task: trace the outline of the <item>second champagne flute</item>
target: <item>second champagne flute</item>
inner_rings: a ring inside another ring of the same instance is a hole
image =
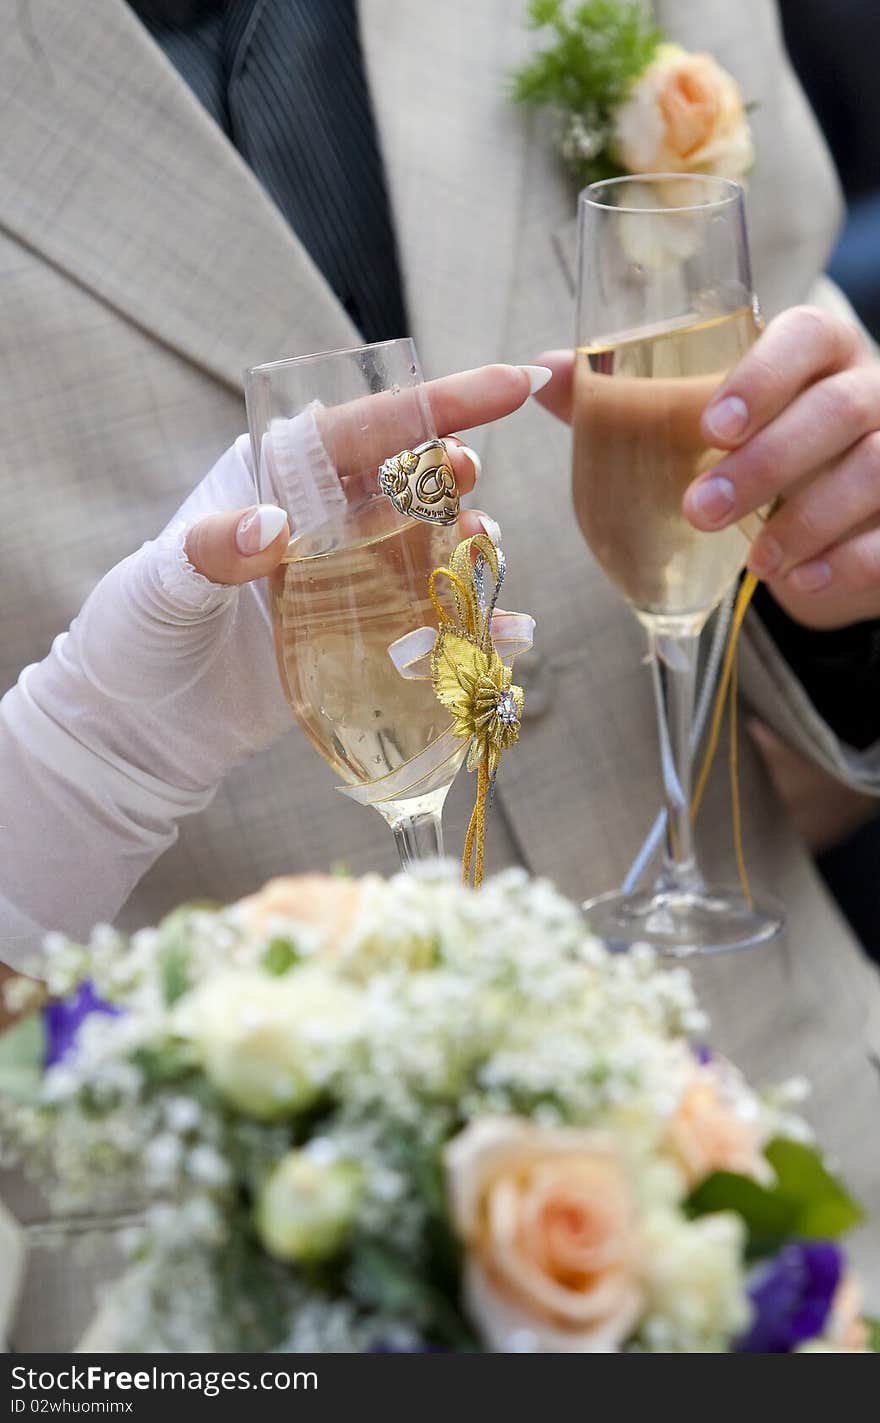
[[[454,483],[442,444],[434,443],[418,486],[427,519],[401,512],[378,486],[378,468],[385,461],[435,441],[436,433],[413,342],[404,339],[270,363],[250,369],[246,377],[248,417],[261,500],[277,503],[288,512],[292,532],[287,554],[269,581],[274,639],[282,686],[296,721],[352,798],[377,810],[392,828],[403,866],[442,854],[441,812],[448,790],[465,757],[467,744],[449,735],[451,717],[436,700],[430,677],[405,677],[389,652],[397,641],[421,628],[436,628],[436,615],[427,590],[432,569],[447,562],[459,538]]]
[[[699,428],[702,414],[728,372],[757,337],[759,322],[751,281],[742,188],[728,180],[692,175],[660,175],[600,181],[582,193],[574,402],[573,494],[578,520],[592,552],[647,631],[651,649],[667,807],[667,832],[663,870],[653,890],[605,894],[585,905],[588,924],[600,937],[621,947],[643,941],[674,955],[737,949],[768,941],[780,931],[785,917],[775,903],[755,904],[736,888],[707,886],[697,864],[691,824],[691,734],[699,635],[707,619],[742,570],[755,529],[745,523],[711,535],[694,530],[682,513],[682,498],[690,482],[723,456],[706,445]]]

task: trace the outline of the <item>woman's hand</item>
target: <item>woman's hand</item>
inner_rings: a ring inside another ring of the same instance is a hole
[[[266,746],[292,724],[282,696],[267,622],[264,578],[280,561],[292,531],[284,511],[271,504],[249,504],[255,486],[249,439],[243,435],[222,457],[161,536],[118,565],[100,583],[72,627],[70,636],[81,673],[107,699],[144,708],[186,693],[186,706],[199,706],[194,691],[204,679],[202,715],[212,723],[212,734],[193,750],[194,761],[175,770],[200,788],[214,783],[246,755]],[[519,367],[491,366],[443,378],[425,385],[436,427],[446,439],[459,490],[466,495],[473,487],[480,466],[476,454],[449,433],[455,427],[477,425],[512,412],[530,396],[531,376]],[[378,460],[392,452],[386,443],[396,432],[391,397],[383,393],[352,405],[319,412],[322,423],[320,458],[327,462],[327,447],[334,453],[328,472],[347,489],[364,478],[363,445],[354,437],[368,424]],[[310,439],[303,439],[299,467],[295,458],[285,476],[289,488],[302,478]],[[476,510],[463,515],[465,533],[480,532],[486,517]],[[222,667],[214,668],[214,660],[223,648]]]
[[[451,432],[460,428],[471,428],[502,418],[519,408],[550,373],[543,368],[494,365],[455,374],[426,383],[424,389],[436,430],[445,441],[459,493],[467,496],[473,489],[481,467],[478,455]],[[188,530],[185,545],[187,558],[195,571],[216,584],[239,585],[265,577],[279,562],[291,532],[282,510],[270,504],[205,516]],[[350,479],[362,479],[364,466],[376,466],[392,452],[387,441],[395,436],[394,397],[385,391],[346,406],[318,412],[321,439],[345,488]],[[461,511],[463,536],[483,531],[487,516],[478,511]],[[250,472],[250,451],[245,437],[236,445]],[[364,428],[369,429],[369,448],[364,448]]]
[[[277,672],[263,580],[282,558],[291,531],[285,512],[273,505],[254,505],[249,442],[244,435],[222,456],[162,535],[116,566],[100,582],[67,632],[57,638],[47,659],[27,669],[0,703],[0,789],[16,815],[0,827],[0,960],[24,965],[46,928],[85,933],[96,921],[113,918],[139,879],[176,837],[176,820],[205,807],[225,773],[293,726]],[[450,432],[496,419],[519,408],[533,390],[533,375],[520,367],[494,366],[446,377],[425,387],[439,434],[449,437],[450,454],[461,493],[472,489],[480,463]],[[325,412],[333,421],[334,479],[364,478],[339,460],[351,422],[364,412]],[[479,531],[486,517],[472,511],[463,517],[465,533]]]
[[[751,512],[777,504],[751,551],[749,567],[764,580],[787,614],[806,626],[825,630],[880,616],[880,364],[854,325],[815,307],[796,307],[777,317],[722,383],[701,421],[706,444],[729,452],[711,470],[694,481],[686,492],[682,510],[695,527],[705,531],[723,529]],[[554,378],[538,398],[554,414],[570,420],[572,360],[570,352],[553,352],[539,359],[554,369]]]

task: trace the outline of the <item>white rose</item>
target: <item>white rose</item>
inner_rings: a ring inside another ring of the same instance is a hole
[[[266,1121],[291,1114],[310,1106],[321,1092],[326,1068],[336,1048],[358,1021],[359,994],[319,968],[307,967],[276,978],[255,971],[223,972],[212,976],[178,1003],[175,1019],[176,1029],[195,1044],[207,1077],[226,1100],[243,1113]]]
[[[689,1221],[680,1215],[663,1211],[648,1219],[645,1226],[644,1245],[645,1278],[648,1295],[648,1312],[644,1327],[647,1342],[656,1349],[691,1352],[727,1352],[731,1341],[749,1324],[750,1312],[742,1264],[745,1232],[741,1219],[733,1213],[720,1213]]]
[[[331,1258],[345,1246],[351,1233],[361,1193],[363,1177],[360,1167],[350,1162],[321,1163],[304,1151],[293,1150],[283,1157],[260,1189],[255,1208],[255,1220],[259,1236],[266,1250],[277,1258],[290,1263],[314,1262]]]
[[[675,44],[662,45],[653,61],[634,85],[616,114],[614,146],[622,164],[632,173],[696,172],[736,179],[750,169],[754,155],[751,134],[740,91],[736,81],[707,53],[689,53]]]
[[[633,1203],[626,1174],[611,1142],[595,1133],[540,1127],[521,1119],[495,1117],[477,1120],[448,1145],[445,1158],[453,1221],[466,1246],[465,1287],[466,1307],[488,1347],[496,1351],[615,1352],[636,1329],[644,1303]]]

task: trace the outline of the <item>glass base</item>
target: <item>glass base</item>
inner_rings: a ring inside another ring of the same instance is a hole
[[[586,901],[582,906],[588,928],[614,952],[626,951],[638,942],[648,944],[661,954],[677,958],[732,952],[765,944],[777,938],[785,928],[785,910],[776,900],[765,898],[750,905],[738,888],[702,886],[693,890],[676,890],[659,887],[651,891],[611,892]]]

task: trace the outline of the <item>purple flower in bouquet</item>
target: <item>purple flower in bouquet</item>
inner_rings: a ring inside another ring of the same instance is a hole
[[[122,1010],[98,996],[91,981],[87,980],[79,984],[73,996],[67,999],[48,1003],[43,1010],[43,1016],[46,1035],[46,1048],[45,1067],[49,1068],[62,1061],[74,1047],[82,1023],[93,1014],[117,1016]]]
[[[756,1274],[749,1288],[753,1317],[750,1328],[737,1345],[737,1352],[790,1353],[800,1344],[822,1334],[843,1272],[843,1255],[835,1243],[824,1241],[796,1241],[788,1244]]]

